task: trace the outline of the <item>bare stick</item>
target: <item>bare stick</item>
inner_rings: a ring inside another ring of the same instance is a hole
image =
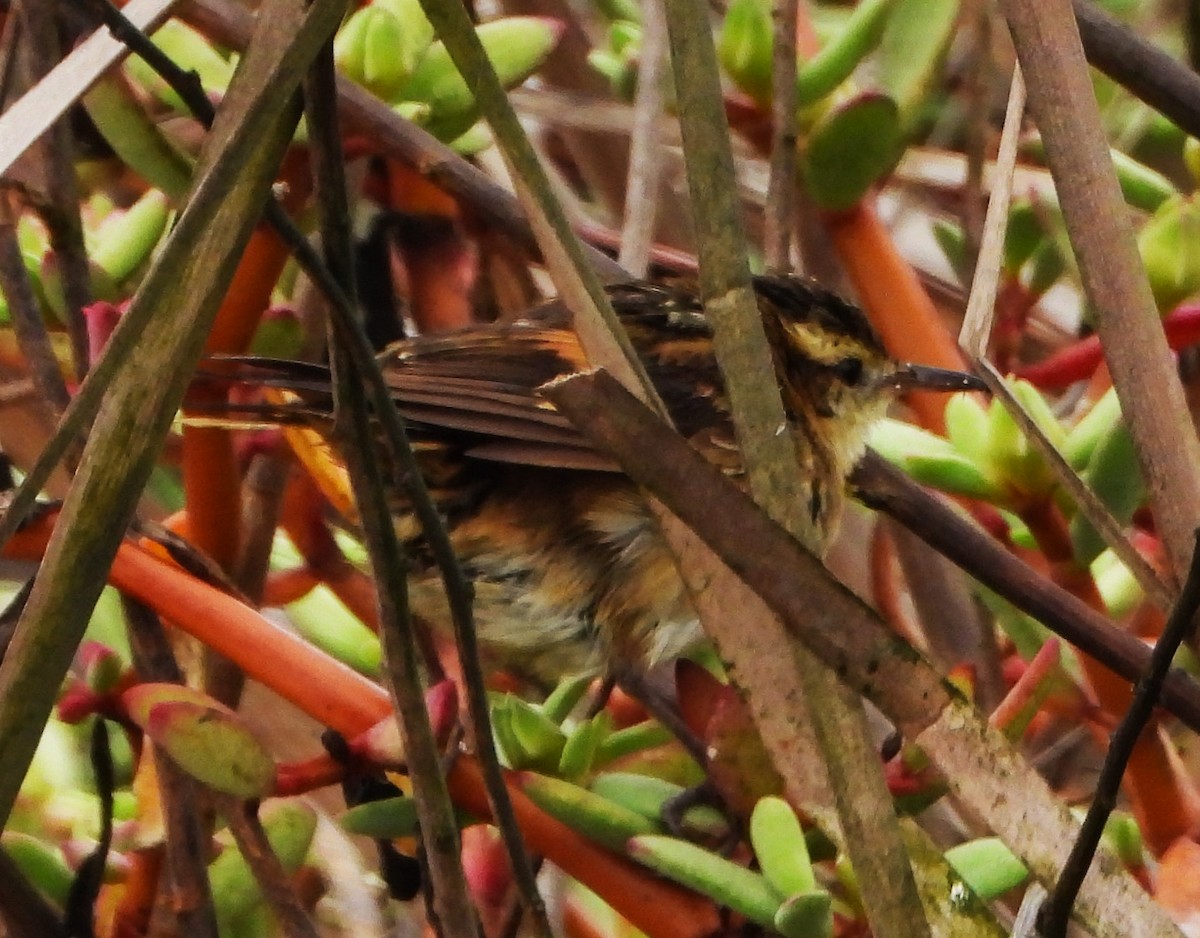
[[[1155,517],[1176,581],[1185,580],[1192,551],[1193,532],[1200,524],[1200,447],[1136,245],[1131,222],[1115,176],[1075,18],[1066,4],[1027,0],[1005,0],[1002,4],[1028,85],[1030,107],[1039,127],[1087,295],[1094,309],[1109,369],[1138,453]]]

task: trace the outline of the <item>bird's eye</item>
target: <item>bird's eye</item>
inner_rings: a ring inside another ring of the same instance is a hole
[[[833,367],[834,373],[838,379],[848,386],[855,386],[861,381],[863,374],[863,363],[861,359],[853,357],[847,357],[836,363]]]

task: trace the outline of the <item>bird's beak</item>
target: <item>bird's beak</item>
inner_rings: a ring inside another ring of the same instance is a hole
[[[903,364],[885,378],[884,385],[898,391],[916,389],[951,392],[964,391],[984,391],[988,388],[980,378],[970,373],[914,364]]]

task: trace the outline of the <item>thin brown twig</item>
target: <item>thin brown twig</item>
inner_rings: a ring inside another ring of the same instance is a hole
[[[1019,66],[1014,66],[1005,118],[991,191],[980,240],[974,253],[970,294],[959,337],[959,345],[969,355],[977,358],[985,356],[994,320],[994,309],[1003,257],[1003,250],[1013,186],[1013,176],[1025,104],[1025,90]]]
[[[1127,568],[1152,602],[1164,609],[1171,607],[1175,600],[1174,591],[1135,548],[1101,500],[1082,480],[1042,429],[1024,408],[992,364],[983,360],[976,360],[977,370],[992,392],[1045,461],[1058,483],[1071,498],[1084,518],[1095,528],[1105,543]]]
[[[15,225],[6,205],[0,205],[0,285],[8,304],[11,321],[24,359],[40,395],[60,414],[71,402],[25,267],[17,238]]]
[[[785,273],[791,269],[790,251],[792,231],[796,222],[795,195],[797,164],[797,94],[796,87],[797,47],[796,38],[800,0],[775,0],[772,11],[773,26],[772,135],[770,168],[765,209],[765,223],[763,239],[764,261],[768,270]]]
[[[224,811],[229,829],[254,879],[275,916],[282,934],[287,938],[318,938],[319,933],[315,924],[303,907],[287,872],[272,848],[258,815],[258,802],[247,802],[225,797]]]
[[[91,278],[79,207],[79,196],[74,163],[75,145],[69,120],[65,115],[56,122],[37,144],[47,202],[40,215],[46,225],[61,277],[65,320],[73,354],[76,378],[81,378],[89,367],[89,347],[83,310],[92,301]],[[26,52],[32,83],[44,77],[58,61],[61,55],[53,5],[37,0],[20,0],[17,7],[26,25]]]
[[[348,210],[335,91],[335,72],[330,44],[316,60],[305,85],[306,101],[325,266],[346,308],[330,320],[330,341],[335,387],[335,424],[353,443],[346,455],[375,579],[389,684],[406,743],[409,773],[413,781],[433,900],[429,907],[433,926],[449,938],[470,938],[479,932],[461,863],[458,832],[423,695],[415,635],[408,606],[406,560],[391,521],[368,403],[369,393],[361,379],[363,334],[351,327],[354,284]]]
[[[1148,664],[1150,651],[1137,637],[1115,627],[1107,618],[1071,594],[1041,576],[1003,549],[988,535],[873,452],[868,452],[849,479],[859,500],[874,509],[890,515],[984,585],[1048,627],[1052,631],[1132,684],[1138,680]],[[1162,704],[1192,730],[1200,732],[1200,686],[1182,670],[1174,670],[1164,686]]]
[[[1193,531],[1200,525],[1200,446],[1138,251],[1132,224],[1116,179],[1075,18],[1065,5],[1037,0],[1004,0],[1002,5],[1027,82],[1030,109],[1038,125],[1088,299],[1094,310],[1109,369],[1141,464],[1152,509],[1175,581],[1184,581],[1191,557]]]
[[[218,933],[215,910],[207,869],[209,857],[207,819],[211,814],[210,802],[196,783],[156,746],[153,753],[156,778],[163,807],[169,898],[166,904],[176,932],[201,938],[216,938]],[[183,683],[183,675],[174,656],[161,621],[156,614],[142,603],[122,596],[135,670],[144,681]],[[196,810],[199,803],[204,803],[209,810]]]
[[[959,216],[964,236],[965,262],[960,272],[965,282],[972,282],[983,233],[984,215],[982,194],[986,152],[990,127],[988,103],[994,69],[990,51],[992,6],[988,0],[971,0],[966,6],[966,45],[963,60],[968,64],[964,90],[967,111],[965,138],[966,177],[963,185]]]
[[[634,112],[634,122],[630,138],[630,156],[623,225],[618,263],[636,277],[644,277],[648,268],[660,198],[660,187],[665,153],[661,142],[660,127],[664,110],[663,82],[666,77],[666,25],[660,0],[648,0],[643,6],[643,29]]]
[[[1196,545],[1190,570],[1175,606],[1153,650],[1146,673],[1137,683],[1132,701],[1111,740],[1086,817],[1056,886],[1037,917],[1042,938],[1065,938],[1073,905],[1100,843],[1107,822],[1116,805],[1122,779],[1135,745],[1150,719],[1175,654],[1188,634],[1194,630],[1196,613],[1200,606],[1200,531],[1197,531]]]
[[[719,73],[710,27],[690,0],[665,0],[673,70],[700,263],[700,286],[745,468],[745,480],[754,501],[808,550],[819,556],[824,550],[824,533],[809,518],[797,468],[804,460],[805,438],[791,430],[774,376],[773,357],[751,282],[732,154],[728,141]],[[761,711],[772,695],[784,691],[792,701],[802,698],[812,722],[848,855],[864,885],[863,898],[874,933],[882,938],[913,938],[929,934],[929,925],[890,796],[868,735],[863,702],[808,648],[788,642],[786,686],[766,687],[762,670],[741,674],[742,688],[752,711]],[[794,732],[785,740],[761,734],[780,772],[787,776],[786,751],[794,748]],[[763,643],[776,636],[780,624],[767,617],[743,622],[744,630]],[[701,621],[723,655],[729,654],[720,629],[702,612]],[[794,714],[800,704],[792,702],[785,710]]]

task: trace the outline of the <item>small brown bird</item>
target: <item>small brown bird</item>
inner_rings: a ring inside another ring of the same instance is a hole
[[[589,445],[536,389],[553,378],[588,367],[565,308],[553,303],[509,324],[492,324],[400,341],[381,355],[385,372],[459,556],[475,588],[475,613],[481,646],[493,664],[542,683],[622,662],[637,668],[677,656],[699,639],[699,628],[670,555],[637,488]],[[807,279],[764,275],[753,282],[794,440],[815,541],[824,545],[835,529],[844,498],[844,479],[864,450],[866,434],[899,389],[915,386],[959,391],[981,386],[969,375],[892,362],[860,310]],[[692,292],[646,283],[611,286],[607,293],[680,433],[730,476],[741,476],[742,465],[702,303]],[[397,494],[395,522],[413,562],[409,592],[414,613],[435,624],[450,622],[440,579],[409,505]],[[328,406],[327,381],[314,371],[315,381],[295,381],[308,405],[319,410]]]

